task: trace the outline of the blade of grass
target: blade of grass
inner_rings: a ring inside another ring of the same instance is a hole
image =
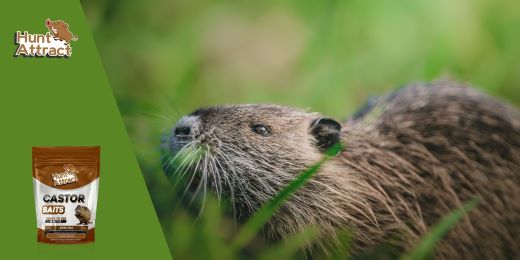
[[[405,260],[427,259],[432,253],[436,244],[438,243],[447,232],[471,210],[478,204],[478,199],[473,199],[466,203],[460,208],[456,210],[450,214],[443,217],[439,223],[428,233],[423,237],[418,245],[410,252],[402,257],[400,259]]]
[[[346,230],[339,230],[338,235],[339,243],[337,247],[332,250],[331,254],[329,259],[334,260],[340,260],[347,259],[349,256],[349,250],[351,245],[352,239],[351,232]]]
[[[325,156],[319,161],[299,175],[295,180],[290,183],[269,202],[265,204],[250,218],[246,222],[232,242],[232,248],[236,250],[240,249],[250,242],[250,241],[270,218],[282,205],[289,197],[308,181],[320,168],[323,164],[341,151],[341,144],[337,143],[325,152]]]

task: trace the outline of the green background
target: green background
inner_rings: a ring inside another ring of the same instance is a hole
[[[79,2],[80,1],[36,1],[20,3],[15,1],[2,1],[0,5],[0,63],[1,67],[0,98],[1,131],[0,138],[2,187],[0,193],[2,198],[0,220],[2,227],[0,238],[2,259],[144,259],[169,259],[170,255],[127,135]],[[101,172],[96,227],[96,243],[76,245],[49,245],[36,243],[37,232],[31,169],[31,146],[54,146],[59,145],[101,145]],[[79,41],[71,43],[73,53],[71,58],[34,58],[12,57],[15,50],[13,35],[18,30],[39,33],[46,33],[45,21],[48,17],[54,20],[62,19],[69,23],[71,31],[79,36]]]

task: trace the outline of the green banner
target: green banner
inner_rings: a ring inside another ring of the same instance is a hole
[[[129,258],[166,259],[171,258],[151,201],[116,104],[79,1],[65,1],[33,1],[27,2],[5,1],[1,2],[0,45],[1,82],[0,107],[2,124],[1,131],[1,161],[3,186],[0,190],[3,200],[0,221],[2,225],[2,259],[93,259],[110,258],[125,259]],[[101,146],[101,165],[95,243],[68,245],[40,244],[36,242],[37,235],[33,185],[31,178],[31,150],[32,146]],[[52,21],[62,20],[68,24],[71,34],[56,32],[62,39],[52,39],[45,35],[50,31],[46,23],[48,18]],[[38,44],[26,43],[24,47],[20,47],[20,42],[26,40],[26,32],[40,40],[40,49],[36,50]],[[32,45],[34,57],[28,53]]]

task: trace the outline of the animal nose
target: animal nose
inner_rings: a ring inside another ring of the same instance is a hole
[[[199,122],[196,117],[190,116],[185,116],[179,120],[172,130],[172,135],[171,137],[174,144],[180,147],[185,145],[193,140],[197,135],[197,131]]]
[[[180,125],[175,128],[174,134],[178,137],[190,136],[191,134],[191,127],[187,125]]]
[[[177,125],[174,131],[174,135],[178,143],[179,142],[188,142],[192,140],[193,136],[193,134],[189,125]]]

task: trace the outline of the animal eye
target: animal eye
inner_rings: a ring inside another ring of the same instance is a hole
[[[270,131],[268,127],[264,125],[260,124],[255,124],[252,126],[252,130],[256,133],[263,136],[267,136],[270,135]]]

